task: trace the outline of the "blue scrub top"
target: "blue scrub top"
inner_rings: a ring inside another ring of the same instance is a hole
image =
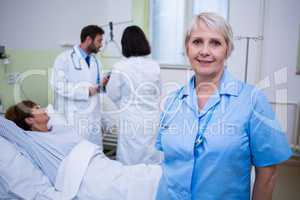
[[[192,77],[188,85],[180,89],[168,98],[162,117],[156,144],[158,149],[164,152],[165,159],[162,165],[163,173],[157,193],[157,200],[163,200],[170,199],[174,200],[199,199],[211,200],[228,199],[233,200],[250,199],[250,173],[252,165],[259,167],[274,165],[287,160],[292,154],[285,134],[282,130],[265,96],[254,87],[246,84],[233,78],[225,68],[218,90],[210,98],[202,110],[198,111],[197,99],[195,87],[195,77]]]

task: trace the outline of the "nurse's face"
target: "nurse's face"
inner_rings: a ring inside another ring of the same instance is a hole
[[[98,36],[97,34],[94,40],[93,39],[91,43],[88,47],[90,53],[98,53],[101,47],[102,47],[103,35],[98,34]]]
[[[202,77],[206,79],[205,80],[216,77],[220,77],[223,72],[225,60],[226,60],[227,45],[225,40],[223,36],[220,32],[210,29],[209,29],[205,23],[201,21],[196,28],[195,27],[191,33],[190,37],[186,44],[187,54],[189,60],[191,64],[193,69],[198,77]]]

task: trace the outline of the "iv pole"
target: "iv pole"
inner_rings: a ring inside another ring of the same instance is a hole
[[[102,49],[102,53],[105,52],[106,49],[109,43],[111,43],[115,46],[118,51],[118,52],[121,56],[121,49],[115,40],[114,41],[113,25],[116,25],[129,24],[133,22],[131,19],[130,21],[126,21],[116,22],[109,21],[109,23],[104,25],[101,25],[101,27],[105,27],[108,26],[109,28],[109,33],[110,39],[104,43],[106,44],[103,50]],[[102,55],[102,56],[107,57],[107,56]],[[114,56],[110,56],[108,57],[112,57]]]
[[[248,66],[249,52],[249,44],[250,40],[254,40],[255,42],[261,40],[263,40],[263,37],[261,36],[256,37],[244,36],[238,36],[237,35],[236,40],[246,40],[246,49],[245,64],[244,78],[244,82],[247,83],[248,70]]]

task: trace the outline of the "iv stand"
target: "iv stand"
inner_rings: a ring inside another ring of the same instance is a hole
[[[248,65],[249,49],[249,44],[250,40],[254,40],[255,42],[261,40],[263,40],[263,37],[261,36],[256,37],[242,36],[238,36],[237,35],[236,40],[246,40],[246,50],[245,65],[244,78],[244,82],[247,83],[248,69]]]
[[[101,25],[101,27],[103,27],[108,26],[109,28],[109,34],[110,38],[109,41],[105,41],[106,45],[102,51],[103,52],[105,51],[108,44],[111,43],[115,46],[121,56],[121,49],[115,40],[114,41],[113,25],[118,25],[132,23],[133,21],[131,20],[129,21],[115,22],[109,21],[109,23],[104,25]],[[104,57],[106,57],[105,55]]]

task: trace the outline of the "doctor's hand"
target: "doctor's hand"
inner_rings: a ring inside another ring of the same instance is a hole
[[[89,96],[93,96],[97,94],[98,90],[98,86],[92,86],[90,87],[89,88]]]
[[[108,72],[103,78],[101,82],[101,86],[104,87],[106,86],[110,78],[111,72]]]
[[[107,73],[103,78],[101,81],[102,82],[98,85],[98,89],[97,92],[100,93],[101,91],[105,92],[106,90],[106,86],[109,81],[110,77],[110,74],[112,73]]]

